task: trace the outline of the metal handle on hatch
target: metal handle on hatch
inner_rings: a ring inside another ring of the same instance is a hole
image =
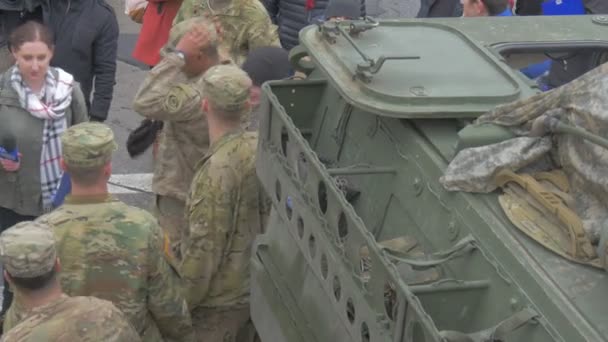
[[[373,74],[378,73],[386,61],[391,60],[415,60],[421,58],[418,56],[381,56],[374,60],[370,60],[368,65],[362,63],[357,65],[357,71],[367,71]]]
[[[352,21],[348,22],[349,31],[347,32],[345,28],[347,25],[342,25],[342,21],[330,22],[326,22],[319,26],[319,28],[324,38],[332,44],[335,43],[335,37],[331,34],[343,36],[346,40],[365,61],[356,65],[355,76],[359,78],[366,83],[371,81],[373,75],[378,73],[386,61],[391,60],[413,60],[420,59],[420,56],[381,56],[375,59],[368,56],[354,40],[353,37],[357,37],[362,32],[378,27],[380,23],[370,17],[365,17],[363,21]]]

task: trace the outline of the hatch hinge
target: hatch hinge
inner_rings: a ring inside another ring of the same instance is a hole
[[[318,24],[319,30],[325,40],[330,44],[335,44],[338,36],[343,36],[346,40],[357,52],[364,61],[357,64],[355,72],[354,79],[358,78],[365,83],[371,82],[373,75],[379,72],[386,61],[393,60],[415,60],[420,59],[420,56],[380,56],[374,59],[368,56],[357,44],[353,39],[359,36],[362,32],[373,29],[379,26],[379,22],[369,17],[365,17],[364,19],[355,21],[347,20],[331,20]]]
[[[347,20],[337,19],[324,21],[317,24],[318,27],[323,36],[330,44],[334,44],[336,41],[336,37],[341,34],[339,27],[348,26],[348,35],[354,37],[358,37],[360,33],[373,29],[379,26],[379,22],[370,17],[366,17],[356,20]]]

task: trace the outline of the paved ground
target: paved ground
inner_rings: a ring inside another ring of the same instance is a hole
[[[109,121],[115,133],[120,148],[115,155],[113,163],[115,177],[110,181],[118,186],[112,186],[111,191],[122,200],[132,205],[144,208],[150,208],[152,197],[150,191],[150,185],[152,166],[152,158],[149,152],[134,160],[129,157],[124,147],[128,134],[137,127],[141,119],[138,115],[131,110],[131,102],[139,85],[144,77],[146,68],[132,59],[130,55],[138,34],[140,26],[129,19],[124,13],[124,0],[107,0],[114,7],[117,14],[121,32],[119,47],[117,81]],[[367,0],[367,11],[370,16],[386,18],[407,17],[414,17],[419,7],[417,0]]]

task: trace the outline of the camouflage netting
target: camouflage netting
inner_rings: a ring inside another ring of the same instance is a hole
[[[532,130],[533,121],[542,116],[554,117],[569,125],[581,127],[590,132],[602,137],[608,136],[608,64],[604,64],[568,84],[549,92],[538,94],[528,99],[501,106],[479,117],[475,123],[491,123],[507,127],[519,137],[496,144],[462,150],[455,157],[446,170],[440,181],[448,191],[491,192],[498,188],[493,179],[498,171],[504,168],[519,172],[541,171],[561,168],[568,176],[570,182],[571,194],[575,199],[573,208],[582,220],[589,237],[594,243],[598,242],[602,228],[608,221],[608,210],[605,204],[608,203],[608,150],[581,138],[567,134],[539,134],[538,130]]]

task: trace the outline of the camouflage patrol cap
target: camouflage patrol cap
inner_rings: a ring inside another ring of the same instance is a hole
[[[86,122],[72,126],[61,136],[62,148],[62,152],[65,163],[70,166],[83,167],[92,167],[101,166],[107,163],[111,158],[112,152],[116,150],[117,146],[114,140],[114,134],[110,127],[104,124],[95,122]]]
[[[212,21],[204,17],[193,17],[177,24],[171,28],[168,41],[166,47],[171,48],[175,48],[180,39],[195,25],[201,25],[205,27],[210,33],[210,43],[217,43],[218,38],[217,33],[215,26]]]
[[[239,112],[247,109],[246,103],[250,98],[250,90],[252,82],[247,73],[234,64],[220,64],[209,69],[202,77],[202,90],[204,95],[212,105],[216,109],[232,112]]]
[[[55,264],[56,258],[55,239],[51,228],[47,225],[42,223],[31,221],[26,221],[18,224],[4,231],[0,236],[0,258],[4,268],[11,276],[19,278],[33,278],[50,272]]]

